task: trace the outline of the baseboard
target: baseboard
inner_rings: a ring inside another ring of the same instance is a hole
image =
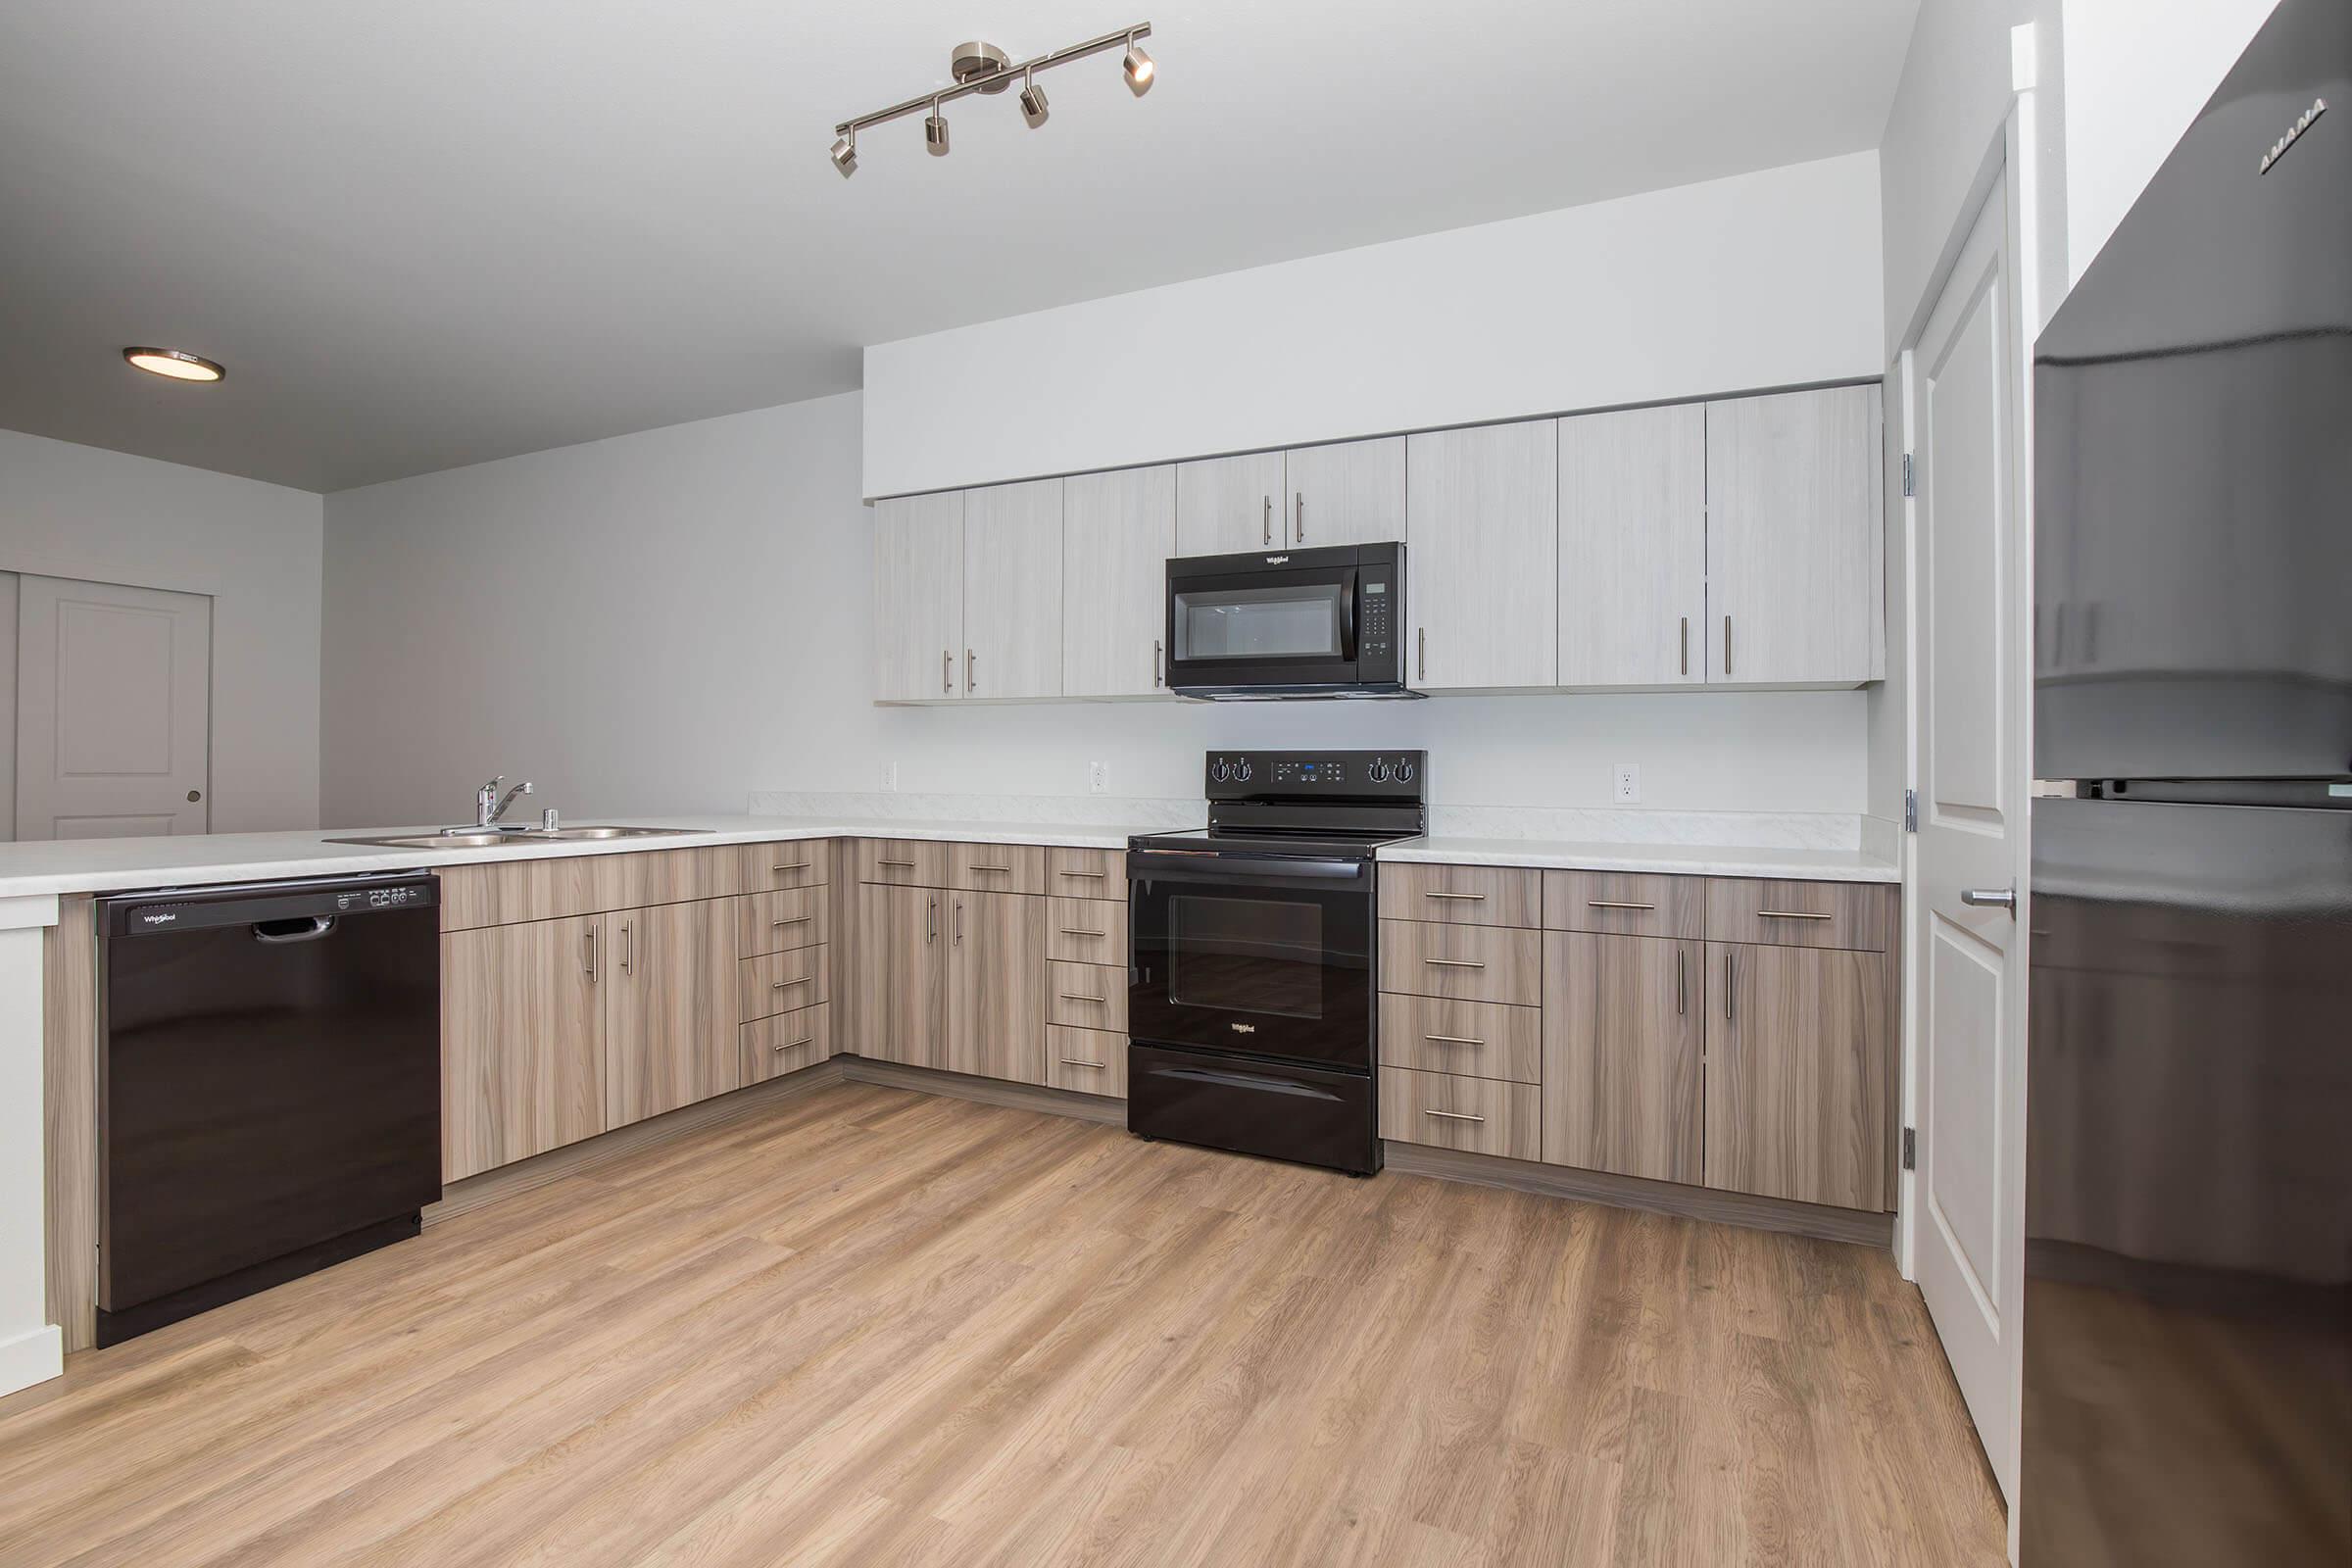
[[[697,1131],[753,1115],[780,1101],[843,1080],[843,1059],[836,1057],[786,1075],[708,1100],[476,1175],[445,1187],[442,1200],[421,1210],[426,1227]]]
[[[1389,1141],[1384,1144],[1386,1169],[1531,1193],[1892,1250],[1893,1216],[1507,1158]]]
[[[64,1368],[64,1339],[59,1325],[46,1325],[21,1333],[0,1344],[0,1397],[60,1376]]]
[[[1127,1102],[1123,1100],[920,1067],[852,1055],[837,1058],[847,1080],[953,1097],[1004,1107],[1042,1111],[1124,1127]]]

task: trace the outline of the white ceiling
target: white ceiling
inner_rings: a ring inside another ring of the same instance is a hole
[[[857,387],[861,345],[1195,276],[1877,146],[1918,0],[1459,0],[1445,6],[1379,0],[1088,1],[586,4],[565,0],[10,0],[0,15],[0,425],[323,491]],[[953,156],[926,158],[916,119],[867,132],[858,176],[843,182],[824,159],[833,122],[947,82],[948,46],[979,33],[1020,57],[1149,18],[1160,79],[1147,99],[1130,98],[1112,54],[1051,73],[1052,121],[1030,132],[1007,95],[951,105]],[[176,346],[224,362],[230,378],[212,389],[163,383],[121,363],[127,343]],[[1279,374],[1278,344],[1236,374]]]

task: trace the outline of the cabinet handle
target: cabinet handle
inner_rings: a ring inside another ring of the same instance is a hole
[[[954,902],[954,921],[953,944],[959,947],[961,939],[963,906],[961,901],[958,899]]]
[[[1485,902],[1489,896],[1483,894],[1432,891],[1425,891],[1424,898],[1434,900],[1471,902]]]
[[[776,1045],[770,1049],[774,1052],[779,1054],[811,1044],[814,1037],[812,1033],[800,1040],[786,1044]]]
[[[879,867],[891,867],[911,869],[915,867],[916,862],[910,859],[883,858],[877,858],[875,863]]]
[[[1458,967],[1473,969],[1483,969],[1488,966],[1484,961],[1451,959],[1429,957],[1423,960],[1425,964],[1433,966]]]
[[[1455,1045],[1478,1046],[1483,1047],[1486,1043],[1483,1039],[1479,1038],[1433,1034],[1424,1034],[1424,1040],[1432,1043]]]
[[[1728,675],[1733,672],[1733,617],[1727,613],[1724,617],[1724,672]]]
[[[1426,680],[1426,626],[1417,629],[1417,666],[1416,679]]]
[[[966,657],[965,688],[967,695],[977,689],[974,671],[976,656],[972,650],[967,648]]]
[[[996,873],[1010,874],[1014,868],[1008,865],[975,863],[969,868],[977,873],[982,871]]]
[[[1099,940],[1106,938],[1107,933],[1080,928],[1062,927],[1058,929],[1060,934]]]
[[[1271,494],[1264,497],[1262,533],[1263,545],[1270,547],[1272,543],[1271,528]]]
[[[811,984],[811,977],[801,977],[771,983],[771,990],[779,991],[798,986]]]
[[[1830,920],[1835,917],[1833,913],[1759,908],[1756,912],[1759,917],[1765,918],[1810,920]]]
[[[1303,544],[1303,492],[1295,492],[1295,508],[1294,544]]]
[[[1677,954],[1677,1006],[1678,1016],[1687,1013],[1686,954],[1679,948]]]
[[[1454,1112],[1433,1109],[1425,1109],[1424,1114],[1433,1117],[1478,1123],[1483,1123],[1487,1118],[1481,1115]]]
[[[783,919],[779,919],[771,922],[771,928],[781,928],[804,923],[809,923],[813,918],[812,914]]]
[[[927,899],[926,945],[934,945],[936,937],[936,895]]]
[[[633,974],[633,938],[632,931],[633,923],[624,923],[621,929],[621,967],[624,974]]]
[[[943,650],[942,688],[943,693],[953,694],[953,652]]]
[[[1104,880],[1107,874],[1099,871],[1063,870],[1057,873],[1065,877]]]
[[[1728,951],[1725,956],[1725,1019],[1730,1022],[1734,1015],[1735,956]]]
[[[1107,1004],[1108,997],[1061,992],[1056,994],[1060,1000],[1066,1000],[1098,1004]]]
[[[1680,674],[1689,675],[1689,618],[1686,614],[1680,621],[1679,645]]]
[[[1060,1056],[1059,1061],[1065,1065],[1083,1067],[1100,1070],[1105,1068],[1107,1064],[1101,1062],[1065,1056]]]
[[[771,873],[779,873],[808,868],[810,863],[808,859],[796,862],[771,864]]]
[[[596,955],[596,929],[592,926],[584,931],[585,956],[585,970],[588,981],[593,984],[597,979]]]
[[[1657,906],[1652,903],[1631,901],[1588,900],[1588,907],[1599,908],[1652,911]]]
[[[1154,659],[1154,686],[1164,686],[1163,645],[1161,639],[1153,639]]]

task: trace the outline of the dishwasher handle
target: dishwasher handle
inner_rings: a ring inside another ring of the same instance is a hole
[[[255,940],[261,944],[276,946],[301,944],[319,940],[333,933],[338,927],[340,917],[332,915],[313,915],[308,917],[255,922],[251,928]]]

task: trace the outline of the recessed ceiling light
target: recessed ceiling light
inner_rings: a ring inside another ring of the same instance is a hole
[[[175,349],[149,347],[128,347],[123,350],[123,357],[131,366],[153,374],[172,379],[196,382],[218,382],[225,376],[224,368],[215,362]]]

